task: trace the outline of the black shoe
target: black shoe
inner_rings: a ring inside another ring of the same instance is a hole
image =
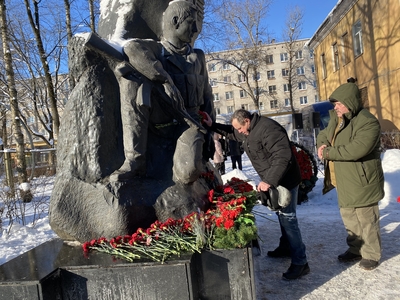
[[[283,273],[282,278],[288,280],[292,280],[297,279],[304,275],[308,274],[310,271],[310,267],[309,269],[308,263],[307,263],[303,265],[299,265],[291,264],[287,272],[285,273]]]
[[[362,257],[361,255],[352,253],[348,250],[344,253],[339,255],[338,257],[339,261],[346,262],[354,261],[362,259]]]
[[[376,268],[379,264],[379,262],[377,261],[366,259],[362,259],[359,264],[360,268],[364,269],[365,270],[371,270]]]
[[[291,254],[289,249],[284,249],[279,247],[272,251],[268,251],[267,254],[270,257],[278,258],[283,257],[291,257]]]

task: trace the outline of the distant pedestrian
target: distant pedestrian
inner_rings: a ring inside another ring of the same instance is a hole
[[[242,143],[235,140],[229,139],[229,151],[232,163],[232,169],[236,169],[237,168],[240,170],[242,170],[242,157],[241,157],[243,153],[242,147],[241,145]]]
[[[225,173],[225,158],[224,153],[220,140],[223,137],[219,134],[217,133],[214,133],[213,137],[215,146],[215,150],[213,158],[214,165],[218,172],[222,175],[226,174]]]

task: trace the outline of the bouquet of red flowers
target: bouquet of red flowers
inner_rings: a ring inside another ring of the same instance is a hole
[[[131,261],[142,258],[163,262],[171,256],[191,252],[200,252],[204,249],[229,249],[246,247],[252,240],[257,239],[257,230],[252,209],[257,202],[256,193],[250,184],[238,178],[232,178],[228,183],[208,192],[208,198],[212,206],[205,212],[194,212],[182,219],[177,220],[169,219],[165,222],[156,221],[147,229],[139,228],[133,235],[118,236],[109,240],[103,237],[84,243],[83,248],[85,253],[94,250],[107,253]],[[213,174],[204,174],[204,177],[208,178]]]

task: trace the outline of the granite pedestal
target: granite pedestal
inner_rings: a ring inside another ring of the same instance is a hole
[[[164,299],[168,300],[209,299],[235,299],[240,300],[255,299],[253,256],[257,254],[258,249],[252,246],[242,249],[206,251],[200,254],[188,254],[170,259],[163,264],[150,261],[139,260],[132,263],[102,253],[94,252],[86,256],[79,245],[71,246],[58,239],[54,239],[39,246],[19,256],[0,266],[0,299],[54,300],[59,299],[94,299],[99,300],[106,299],[149,300]]]

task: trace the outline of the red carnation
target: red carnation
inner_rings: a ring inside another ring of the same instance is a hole
[[[83,247],[83,251],[85,252],[89,252],[90,248],[89,250],[90,244],[89,242],[85,242],[82,246]]]
[[[208,200],[211,202],[213,202],[214,192],[214,190],[212,189],[208,191]]]
[[[224,223],[224,227],[227,231],[228,230],[234,226],[234,221],[229,219],[230,220],[225,221]]]
[[[229,186],[227,186],[226,188],[225,186],[223,193],[226,194],[235,194],[235,192],[233,188]]]
[[[205,112],[199,110],[198,113],[199,114],[201,123],[204,123],[204,120],[207,119],[207,116]]]

